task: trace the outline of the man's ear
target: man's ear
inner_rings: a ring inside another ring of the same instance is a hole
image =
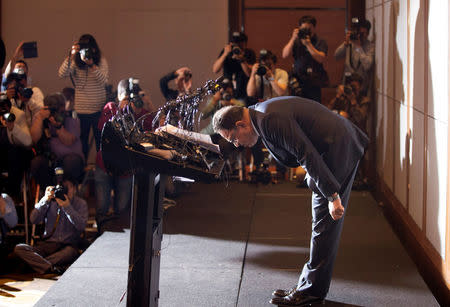
[[[237,121],[235,124],[235,126],[238,127],[244,128],[246,125],[245,121],[241,120]]]

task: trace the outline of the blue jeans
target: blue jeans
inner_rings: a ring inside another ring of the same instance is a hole
[[[97,167],[95,171],[96,196],[97,198],[97,208],[96,215],[97,223],[100,224],[105,220],[111,203],[111,191],[114,190],[114,201],[113,203],[114,213],[118,214],[125,210],[129,206],[131,201],[132,183],[132,176],[124,177],[115,176],[107,174],[105,171],[98,167]]]

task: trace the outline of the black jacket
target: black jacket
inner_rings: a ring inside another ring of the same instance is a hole
[[[297,97],[284,96],[271,99],[253,106],[249,107],[251,120],[256,131],[271,154],[281,163],[289,167],[301,166],[305,169],[317,188],[326,198],[336,192],[340,192],[341,185],[358,164],[364,153],[369,141],[366,135],[358,128],[349,121],[320,104],[308,99]]]

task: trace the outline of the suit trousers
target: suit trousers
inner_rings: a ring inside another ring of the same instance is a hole
[[[319,191],[313,182],[310,180],[307,185],[313,190],[312,199],[312,230],[310,246],[310,255],[309,260],[304,266],[299,278],[297,290],[307,295],[325,298],[329,290],[334,264],[338,249],[340,237],[344,222],[345,214],[347,211],[348,203],[355,175],[358,168],[358,164],[342,183],[339,193],[343,207],[345,208],[344,215],[341,219],[334,221],[329,213],[328,201]]]

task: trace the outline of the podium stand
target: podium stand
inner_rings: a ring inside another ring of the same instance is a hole
[[[158,306],[159,293],[160,255],[162,236],[163,206],[164,186],[168,175],[173,175],[187,177],[199,180],[211,179],[219,176],[224,166],[224,160],[217,160],[214,166],[209,169],[186,163],[181,163],[167,160],[161,157],[153,155],[126,145],[123,139],[109,121],[103,128],[101,146],[103,160],[106,168],[111,172],[118,174],[128,173],[133,175],[130,246],[127,294],[127,307],[146,306],[154,307]]]

